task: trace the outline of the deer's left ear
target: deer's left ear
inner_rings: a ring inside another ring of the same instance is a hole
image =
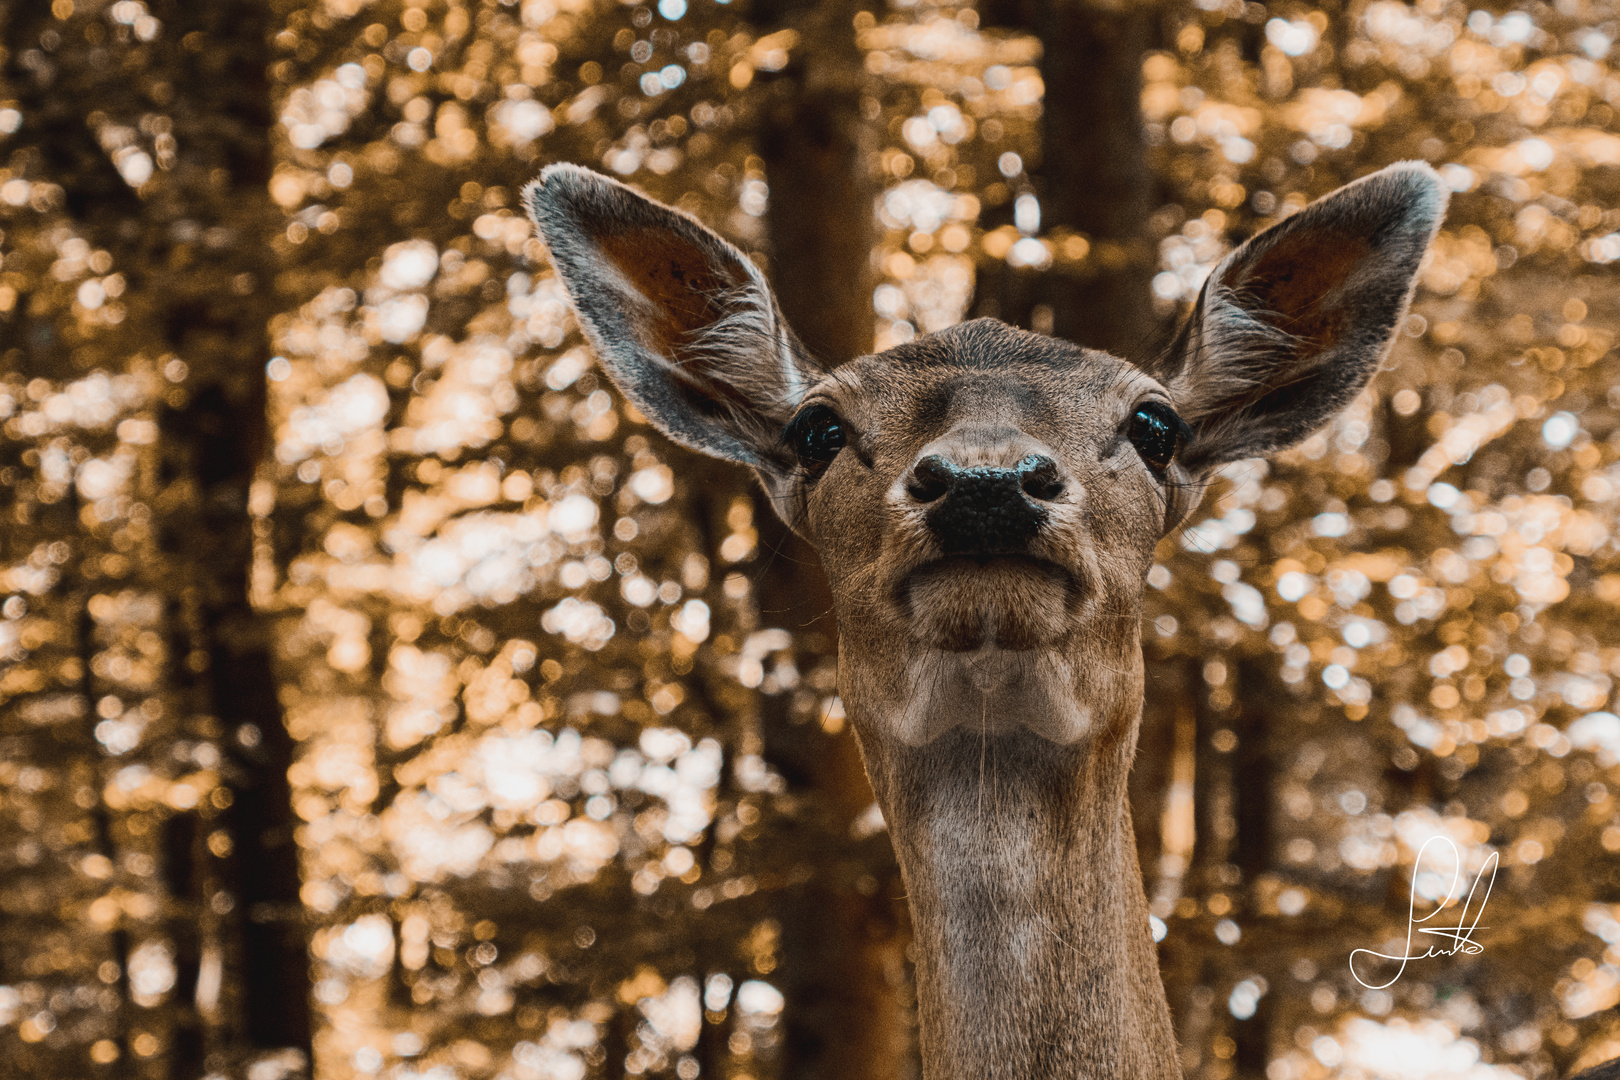
[[[1179,460],[1193,472],[1227,461],[1274,452],[1299,443],[1341,409],[1366,385],[1386,353],[1407,310],[1419,265],[1443,217],[1449,193],[1433,170],[1421,161],[1396,164],[1341,188],[1245,243],[1219,264],[1205,284],[1193,314],[1166,355],[1149,369],[1168,389],[1194,435]]]
[[[783,489],[794,462],[781,436],[807,386],[821,373],[789,329],[761,272],[742,252],[685,214],[656,202],[607,177],[573,165],[549,166],[522,196],[602,366],[631,402],[670,438],[700,452],[752,466],[775,495]]]

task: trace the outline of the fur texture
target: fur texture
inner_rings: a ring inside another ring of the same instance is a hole
[[[867,762],[885,807],[912,903],[926,1076],[958,1078],[1147,1078],[1179,1076],[1173,1031],[1160,984],[1124,789],[1134,746],[1134,726],[1121,725],[1130,735],[1059,748],[1029,730],[992,736],[962,727],[920,748],[887,746]]]
[[[1298,443],[1348,403],[1365,386],[1382,361],[1407,310],[1420,263],[1443,218],[1449,194],[1431,167],[1420,161],[1396,164],[1340,189],[1238,247],[1210,274],[1190,319],[1168,353],[1148,368],[1167,387],[1197,436],[1182,459],[1194,468],[1269,453]]]
[[[683,213],[643,197],[617,181],[571,164],[550,165],[523,193],[523,201],[549,250],[585,332],[611,376],[634,404],[672,438],[693,449],[754,467],[772,490],[792,466],[778,437],[807,386],[824,374],[788,328],[761,273],[743,253]]]
[[[822,373],[802,354],[758,272],[740,253],[687,217],[582,169],[554,165],[525,197],[606,371],[642,411],[677,442],[755,467],[783,515],[816,546],[831,581],[839,630],[839,686],[894,842],[916,925],[924,1080],[1169,1080],[1180,1075],[1124,795],[1143,699],[1141,595],[1157,541],[1197,505],[1212,464],[1303,440],[1367,383],[1405,312],[1413,277],[1446,199],[1426,165],[1396,166],[1328,197],[1240,248],[1216,270],[1175,350],[1148,366],[979,319]],[[1049,486],[1002,491],[1010,518],[1039,522],[1025,535],[966,551],[944,550],[919,495],[917,463],[937,456],[954,469],[1010,470],[1034,456],[1053,462]],[[848,441],[831,461],[811,474],[790,460],[781,432],[796,410],[813,404],[836,412]],[[1130,439],[1132,415],[1147,404],[1175,407],[1192,425],[1193,439],[1163,470],[1149,466]]]

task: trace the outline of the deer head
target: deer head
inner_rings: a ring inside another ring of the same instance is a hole
[[[839,684],[908,883],[918,940],[926,1076],[1178,1075],[1124,800],[1144,692],[1139,624],[1143,585],[1157,542],[1195,509],[1216,465],[1289,448],[1323,424],[1367,385],[1405,314],[1417,269],[1445,209],[1446,192],[1428,165],[1403,162],[1348,185],[1244,243],[1212,272],[1185,326],[1164,354],[1141,364],[981,319],[827,369],[797,343],[760,271],[743,254],[695,220],[575,165],[550,166],[524,197],[601,363],[632,403],[675,442],[752,467],[780,515],[818,550],[832,587],[839,630]]]

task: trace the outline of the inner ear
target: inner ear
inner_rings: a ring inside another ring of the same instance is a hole
[[[575,165],[553,164],[522,195],[585,334],[604,369],[632,404],[665,435],[695,450],[754,467],[773,494],[792,480],[791,460],[785,460],[779,436],[796,403],[821,372],[787,327],[763,274],[744,253],[684,213],[654,201],[619,182]]]
[[[670,388],[694,414],[712,420],[739,420],[758,410],[771,389],[757,385],[747,369],[729,365],[737,342],[727,338],[747,316],[749,279],[744,268],[723,262],[697,242],[662,228],[630,227],[599,240],[603,255],[646,302],[645,309],[636,313],[637,333],[645,347],[669,359]],[[753,343],[762,355],[777,346],[762,339]]]
[[[1190,469],[1277,451],[1298,443],[1345,406],[1366,383],[1386,352],[1405,313],[1419,265],[1445,210],[1447,190],[1427,164],[1400,163],[1345,186],[1246,242],[1226,257],[1205,285],[1191,317],[1167,354],[1152,367],[1197,433],[1183,460]]]
[[[1343,335],[1347,313],[1345,294],[1359,267],[1366,261],[1374,246],[1367,238],[1338,229],[1324,230],[1307,239],[1298,234],[1289,236],[1250,265],[1238,269],[1221,282],[1252,314],[1299,341],[1303,359],[1330,347]]]
[[[666,228],[631,226],[597,238],[604,257],[647,302],[645,310],[637,313],[648,346],[667,356],[677,355],[697,341],[704,330],[723,319],[727,313],[727,298],[749,283],[741,275],[725,276],[710,251]]]

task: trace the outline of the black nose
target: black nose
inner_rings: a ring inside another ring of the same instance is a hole
[[[1064,485],[1054,461],[1041,455],[1029,455],[1012,468],[960,467],[939,455],[930,455],[914,465],[907,487],[911,496],[921,503],[932,504],[924,519],[947,555],[1015,554],[1024,552],[1047,519],[1047,510],[1038,503],[1053,500],[1063,493]]]

